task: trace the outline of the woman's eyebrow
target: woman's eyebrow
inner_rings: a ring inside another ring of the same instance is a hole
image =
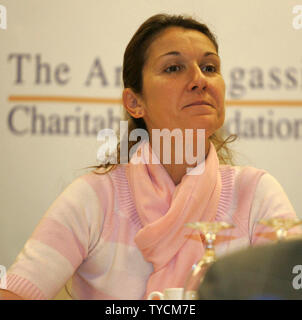
[[[166,53],[165,53],[159,56],[158,59],[169,55],[177,56],[181,56],[181,52],[177,51],[171,51]],[[219,58],[218,54],[214,52],[208,51],[206,53],[205,51],[204,57],[211,55],[214,55],[218,57]]]
[[[168,52],[159,56],[159,58],[169,55],[175,55],[176,56],[181,55],[181,53],[177,51],[170,51],[172,52]]]
[[[218,57],[219,58],[220,58],[218,54],[214,52],[207,52],[203,55],[205,56],[214,55]]]

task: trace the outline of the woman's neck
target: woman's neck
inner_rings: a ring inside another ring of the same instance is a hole
[[[163,163],[162,159],[161,158],[161,162],[164,167],[167,171],[171,178],[175,184],[176,185],[180,183],[183,177],[187,172],[187,169],[196,167],[197,164],[193,165],[188,165],[185,161],[181,164],[174,164],[176,163],[167,164]],[[206,140],[205,143],[205,159],[207,156],[209,151],[210,145],[210,144],[209,140]]]

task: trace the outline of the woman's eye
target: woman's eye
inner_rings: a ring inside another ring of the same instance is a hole
[[[207,65],[203,67],[202,66],[202,71],[207,72],[208,72],[212,73],[217,71],[216,67],[213,65]]]
[[[164,70],[166,73],[171,73],[180,71],[182,67],[178,65],[172,65],[170,66]]]

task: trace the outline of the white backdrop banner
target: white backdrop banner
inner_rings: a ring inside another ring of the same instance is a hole
[[[0,0],[0,115],[1,163],[0,264],[9,267],[44,213],[59,194],[77,177],[89,171],[86,167],[97,164],[97,132],[104,128],[118,129],[122,109],[120,101],[122,92],[121,69],[124,50],[132,35],[144,20],[156,13],[181,13],[188,14],[208,24],[211,30],[217,35],[222,63],[222,71],[227,85],[226,118],[225,130],[240,136],[233,146],[236,153],[236,159],[238,165],[250,165],[267,170],[281,183],[298,214],[302,218],[301,183],[302,126],[302,1],[248,0],[188,0],[184,1],[156,0],[115,1],[91,0],[49,0],[41,1]]]

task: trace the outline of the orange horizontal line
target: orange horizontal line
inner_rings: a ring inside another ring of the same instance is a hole
[[[8,100],[13,102],[16,101],[26,101],[35,102],[33,101],[42,102],[53,102],[76,103],[84,103],[107,104],[117,104],[122,105],[122,99],[112,98],[99,98],[87,97],[65,96],[41,96],[19,95],[12,95],[8,97]],[[242,107],[247,106],[254,107],[269,106],[276,107],[281,106],[302,107],[302,100],[226,100],[226,106],[237,106]]]
[[[121,104],[121,99],[107,98],[99,98],[83,97],[79,97],[57,96],[26,96],[22,95],[18,96],[14,95],[10,95],[8,99],[10,101],[27,101],[48,102],[57,102],[86,103],[100,103],[117,104]]]
[[[226,105],[229,106],[248,106],[255,107],[260,106],[258,107],[265,106],[270,106],[275,107],[282,106],[301,107],[302,107],[302,100],[226,100]]]

